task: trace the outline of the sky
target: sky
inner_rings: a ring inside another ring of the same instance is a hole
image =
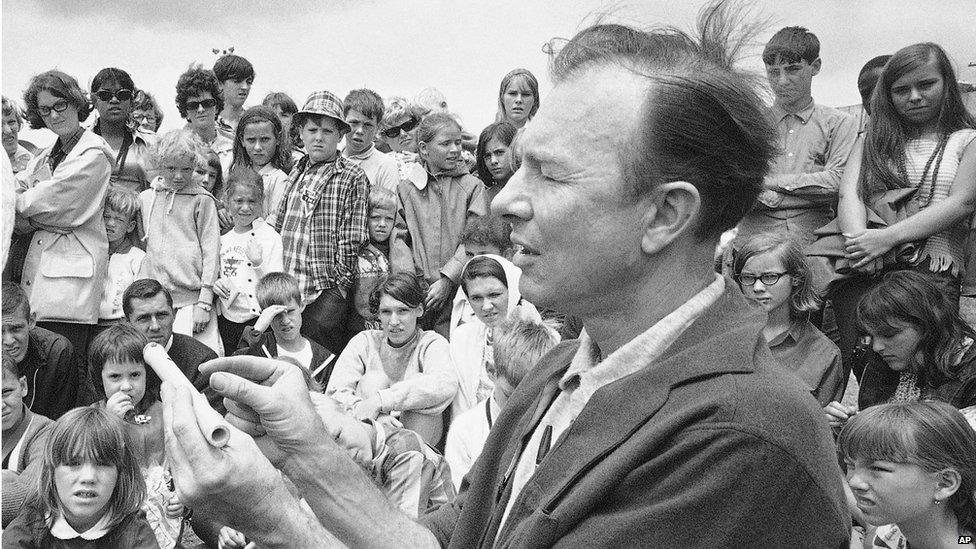
[[[351,89],[367,87],[383,96],[400,95],[408,97],[431,85],[445,93],[450,108],[461,116],[470,131],[477,132],[494,120],[499,81],[511,69],[523,66],[539,76],[543,103],[550,84],[546,70],[548,57],[543,48],[551,39],[566,39],[597,19],[647,27],[667,24],[690,30],[703,1],[500,0],[302,0],[257,2],[252,0],[113,0],[7,0],[1,3],[2,48],[0,78],[3,95],[20,99],[31,75],[56,67],[76,77],[86,90],[96,71],[112,65],[129,71],[137,86],[154,94],[166,113],[162,130],[182,126],[174,102],[176,81],[192,62],[211,67],[216,58],[211,49],[232,47],[255,65],[257,75],[247,106],[257,104],[270,91],[286,91],[300,106],[311,91],[327,89],[342,97]],[[766,23],[742,62],[743,67],[761,72],[761,47],[776,30],[787,25],[806,26],[820,37],[823,68],[812,84],[814,97],[820,103],[837,106],[859,103],[855,82],[860,67],[870,58],[922,40],[940,42],[955,62],[960,79],[976,83],[976,46],[976,3],[972,0],[760,0],[739,4],[741,14]],[[21,134],[39,144],[53,141],[52,134],[44,130]]]

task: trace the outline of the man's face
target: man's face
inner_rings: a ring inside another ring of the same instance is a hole
[[[306,120],[300,132],[301,137],[311,162],[315,163],[334,159],[337,151],[338,144],[343,134],[336,120],[326,116],[316,122],[310,119]]]
[[[148,299],[132,298],[131,303],[131,313],[126,319],[146,335],[151,341],[164,346],[169,342],[171,336],[175,314],[172,308],[167,302],[164,293],[160,293]]]
[[[19,308],[16,312],[4,316],[2,320],[2,330],[3,352],[11,357],[18,363],[22,362],[26,356],[28,350],[29,338],[29,332],[34,326],[34,320],[33,315],[27,315],[23,308]]]
[[[777,57],[773,64],[766,65],[767,78],[779,104],[791,104],[804,101],[811,97],[812,77],[819,73],[821,62],[819,58],[812,63],[802,60],[791,63],[785,61],[781,57]]]
[[[512,223],[511,241],[519,249],[512,261],[522,269],[520,288],[526,299],[538,305],[585,317],[615,307],[615,300],[626,299],[626,283],[636,281],[640,275],[642,220],[647,208],[633,199],[621,169],[621,151],[631,147],[648,85],[647,80],[619,68],[599,68],[586,71],[556,86],[524,133],[524,162],[491,205],[491,212],[501,214]]]

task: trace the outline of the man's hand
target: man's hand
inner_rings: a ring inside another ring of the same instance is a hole
[[[252,437],[265,456],[280,468],[289,457],[299,454],[329,438],[321,419],[314,410],[304,378],[298,366],[278,360],[251,356],[235,356],[208,361],[200,366],[200,375],[209,376],[211,388],[224,397],[228,422]]]
[[[297,506],[297,500],[286,506],[288,499],[295,500],[287,491],[279,473],[262,454],[251,437],[231,426],[227,446],[217,448],[208,443],[200,429],[195,408],[201,400],[192,398],[191,387],[165,382],[161,389],[166,450],[179,500],[191,505],[195,511],[236,529],[259,531],[264,528],[272,529],[277,520],[283,520],[275,514],[287,508]]]
[[[173,519],[178,518],[183,514],[184,506],[178,497],[175,493],[168,500],[165,508],[166,516]]]
[[[135,409],[135,407],[130,396],[120,391],[107,398],[106,405],[106,410],[115,415],[121,418],[125,417],[126,413]]]
[[[270,327],[271,323],[276,316],[288,310],[287,307],[283,305],[271,305],[263,309],[253,327],[254,330],[258,332],[264,332]]]
[[[440,310],[447,302],[450,299],[453,288],[453,283],[446,276],[441,276],[441,278],[435,282],[429,287],[425,300],[425,309],[429,311],[432,310]]]

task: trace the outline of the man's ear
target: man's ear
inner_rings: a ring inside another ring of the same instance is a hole
[[[812,75],[815,76],[820,72],[822,65],[821,57],[820,59],[819,57],[810,64],[812,68]]]
[[[642,251],[647,254],[654,254],[671,244],[675,239],[689,231],[694,230],[697,223],[701,206],[701,198],[697,189],[690,183],[682,181],[661,184],[653,190],[650,197],[644,200],[648,206],[641,220],[643,233],[641,241]]]
[[[33,330],[36,326],[36,312],[32,311],[29,316],[27,320],[28,328],[28,330]]]

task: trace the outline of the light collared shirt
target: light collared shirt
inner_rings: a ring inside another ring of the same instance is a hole
[[[372,145],[365,151],[357,155],[348,154],[348,147],[342,151],[343,156],[363,169],[372,187],[382,187],[394,193],[400,180],[397,162],[393,156],[381,152]]]
[[[560,437],[571,425],[598,389],[643,369],[660,357],[677,338],[695,322],[724,293],[725,279],[717,274],[712,283],[650,328],[602,360],[600,350],[584,330],[580,335],[578,351],[559,383],[560,393],[553,402],[534,431],[518,462],[512,481],[512,491],[503,514],[501,531],[518,496],[536,470],[540,445],[546,428],[551,427],[552,446],[557,445]]]
[[[48,518],[51,535],[58,539],[67,540],[75,539],[79,537],[86,540],[95,540],[103,537],[111,530],[110,525],[111,513],[104,514],[95,525],[83,532],[78,532],[68,523],[63,514],[59,513],[55,516]]]
[[[777,105],[773,105],[770,110],[771,122],[776,126],[779,155],[774,159],[764,183],[766,188],[760,195],[757,207],[740,222],[740,239],[759,233],[787,233],[806,245],[814,240],[812,231],[831,221],[842,175],[857,136],[857,120],[848,114],[833,108],[817,104],[811,101],[806,107],[794,113],[787,112]]]

